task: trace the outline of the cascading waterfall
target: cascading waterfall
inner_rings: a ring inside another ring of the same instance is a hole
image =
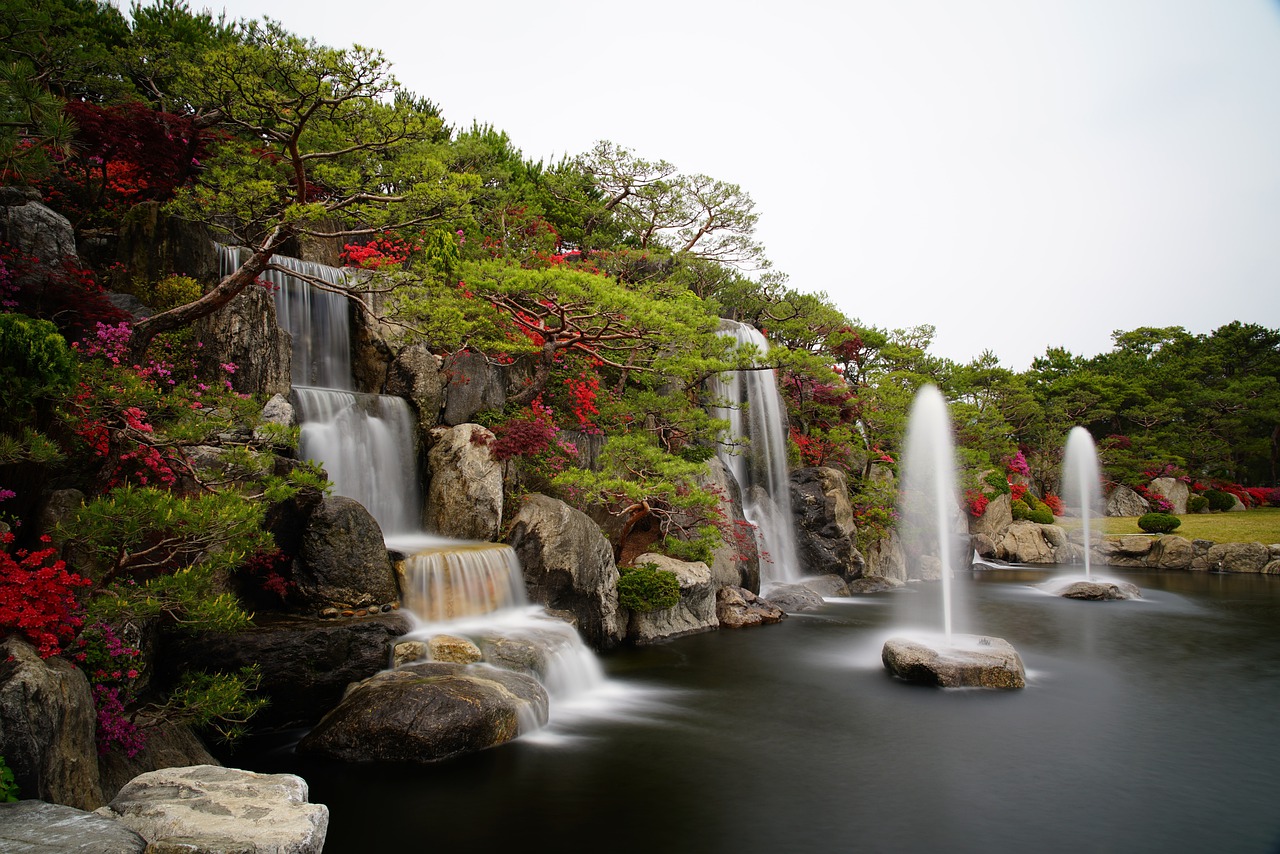
[[[786,410],[772,370],[748,370],[729,373],[727,381],[715,376],[709,382],[711,394],[726,405],[713,407],[712,415],[730,422],[728,440],[719,445],[718,454],[741,488],[744,515],[754,527],[761,558],[762,583],[766,585],[795,582],[801,576],[795,537],[787,463]],[[736,321],[722,320],[721,334],[733,337],[739,345],[754,344],[762,354],[768,351],[769,345],[763,334],[753,327]],[[745,447],[735,448],[733,444],[745,438]]]
[[[422,502],[416,458],[416,422],[408,403],[399,397],[355,392],[351,367],[348,304],[345,294],[325,291],[296,276],[272,270],[263,276],[272,287],[279,325],[293,336],[292,385],[301,425],[300,455],[322,464],[337,494],[358,500],[379,523],[388,547],[408,555],[401,563],[405,608],[419,623],[408,637],[423,640],[442,633],[475,635],[481,643],[520,640],[541,650],[540,678],[553,701],[565,700],[602,685],[604,676],[598,661],[571,626],[527,602],[522,569],[514,551],[505,544],[455,540],[429,535],[422,530]],[[272,264],[340,288],[346,286],[343,270],[275,255]],[[219,246],[223,276],[239,265],[242,249]]]

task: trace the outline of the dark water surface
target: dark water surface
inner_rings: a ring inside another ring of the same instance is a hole
[[[962,574],[958,581],[973,612],[973,629],[1007,639],[1021,652],[1029,684],[1021,691],[945,690],[908,685],[888,677],[878,658],[899,597],[938,597],[940,584],[828,603],[823,610],[764,628],[709,633],[603,656],[611,697],[584,715],[561,714],[546,733],[472,756],[432,766],[349,765],[301,758],[286,747],[231,759],[242,768],[300,773],[332,814],[326,854],[375,851],[508,851],[529,848],[631,852],[1280,852],[1280,577],[1108,571],[1143,588],[1143,602],[1078,602],[1051,597],[1030,586],[1051,576],[1045,571],[997,570]]]

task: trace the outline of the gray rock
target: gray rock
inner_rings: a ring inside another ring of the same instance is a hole
[[[285,854],[319,854],[323,848],[329,821],[328,806],[308,803],[308,786],[302,778],[291,774],[263,774],[211,765],[199,765],[164,769],[143,774],[130,781],[100,814],[115,816],[120,823],[141,835],[152,845],[191,845],[187,850],[212,854],[230,849]]]
[[[848,595],[848,584],[843,577],[835,574],[827,574],[802,579],[799,583],[823,597],[843,597]]]
[[[301,549],[293,568],[293,580],[296,586],[290,594],[290,605],[315,614],[327,606],[354,610],[398,601],[399,593],[396,576],[377,522],[359,502],[342,496],[329,496],[323,498],[311,513],[301,537]]]
[[[117,258],[133,276],[153,283],[173,274],[185,275],[210,285],[219,278],[219,264],[212,236],[207,226],[164,215],[162,203],[144,202],[131,207],[122,220],[116,252]]]
[[[1152,480],[1149,486],[1149,490],[1161,496],[1171,504],[1172,508],[1169,512],[1175,515],[1182,516],[1188,514],[1187,503],[1190,494],[1190,490],[1187,484],[1178,479],[1170,477],[1163,477]]]
[[[450,428],[438,428],[432,431],[432,444],[428,457],[430,477],[425,520],[427,529],[446,537],[486,541],[496,540],[501,528],[503,509],[503,484],[501,464],[493,458],[489,448],[495,438],[489,430],[477,424],[463,424]]]
[[[819,594],[802,584],[784,584],[769,588],[765,593],[768,602],[779,608],[788,614],[810,611],[820,608],[824,603],[823,597]]]
[[[687,562],[654,553],[645,553],[635,559],[636,566],[652,563],[660,570],[675,573],[680,585],[680,601],[671,607],[647,612],[631,612],[626,637],[635,645],[644,645],[667,639],[713,630],[719,626],[716,605],[716,594],[709,566],[701,562]]]
[[[1266,564],[1262,569],[1261,572],[1265,574],[1280,574],[1280,559],[1275,559]]]
[[[708,473],[700,482],[701,487],[722,496],[721,507],[725,512],[734,533],[714,551],[710,566],[715,583],[719,586],[739,587],[758,592],[760,584],[760,573],[758,547],[752,529],[743,512],[740,487],[719,458],[713,457],[707,461]]]
[[[84,506],[85,496],[79,489],[57,489],[50,493],[43,503],[38,520],[38,534],[51,536],[60,557],[66,540],[58,535],[59,525],[66,522]]]
[[[976,518],[970,516],[968,524],[970,533],[974,535],[984,535],[994,542],[998,535],[1013,522],[1011,506],[1011,496],[1007,493],[1003,493],[990,499],[982,515]],[[983,555],[989,557],[994,555]]]
[[[1125,486],[1117,486],[1108,497],[1105,506],[1105,515],[1111,517],[1138,517],[1150,511],[1150,504],[1135,491]]]
[[[279,327],[272,295],[264,288],[254,285],[246,288],[222,309],[197,321],[193,326],[197,338],[205,344],[200,351],[201,366],[211,375],[226,377],[235,391],[268,397],[277,394],[288,395],[291,387],[292,341],[290,334]],[[237,366],[234,374],[224,375],[220,366],[230,362]]]
[[[1152,546],[1147,558],[1147,565],[1160,570],[1191,569],[1195,555],[1195,547],[1191,541],[1180,536],[1170,534],[1159,537]]]
[[[848,497],[848,484],[842,472],[831,467],[812,467],[793,471],[790,475],[791,502],[797,524],[796,533],[797,548],[802,568],[808,574],[836,574],[848,581],[862,576],[865,568],[865,559],[856,546],[857,530],[854,522],[853,509]]]
[[[20,795],[83,809],[95,809],[104,803],[100,784],[95,741],[95,713],[89,682],[82,672],[62,658],[41,659],[35,649],[17,636],[0,641],[0,753],[13,772]]]
[[[146,740],[141,750],[131,757],[120,750],[113,750],[98,757],[99,773],[104,799],[109,801],[129,782],[139,775],[164,768],[198,765],[220,765],[188,725],[144,719],[138,723],[146,728]]]
[[[726,586],[718,588],[716,596],[716,613],[720,628],[743,628],[780,622],[786,615],[784,611],[766,600],[760,598],[749,590],[739,587]]]
[[[404,347],[396,356],[388,368],[386,382],[383,390],[385,394],[400,396],[408,400],[414,408],[418,416],[420,432],[424,440],[439,423],[445,399],[444,382],[441,372],[442,359],[431,353],[425,344],[415,344]]]
[[[1012,689],[1025,688],[1025,668],[1017,651],[1004,639],[970,635],[954,635],[951,644],[932,644],[905,638],[889,638],[882,650],[882,662],[891,673],[901,679],[944,687],[974,687]]]
[[[107,297],[108,301],[114,306],[129,314],[136,321],[151,317],[156,312],[152,308],[143,303],[138,297],[132,294],[124,293],[108,292]]]
[[[588,516],[562,502],[544,495],[534,494],[525,497],[512,525],[509,543],[515,550],[523,568],[527,594],[531,602],[556,610],[570,613],[588,645],[599,651],[616,646],[626,634],[626,619],[619,609],[617,594],[618,575],[611,547],[599,528]]]
[[[997,546],[995,540],[990,536],[984,533],[977,533],[971,535],[970,539],[971,545],[976,553],[981,557],[988,558],[992,558],[996,556]]]
[[[10,204],[0,205],[0,239],[22,252],[38,259],[52,269],[58,268],[63,260],[78,258],[73,227],[67,218],[47,207],[38,201],[27,200],[25,204]]]
[[[866,576],[851,582],[847,586],[849,595],[853,596],[895,590],[905,586],[905,582],[892,578],[873,576]]]
[[[1260,543],[1225,543],[1213,545],[1209,550],[1206,559],[1209,569],[1227,572],[1256,573],[1261,572],[1271,559],[1268,548]]]
[[[445,401],[442,420],[445,425],[456,426],[471,421],[477,413],[487,410],[499,410],[506,404],[506,383],[501,366],[491,363],[484,354],[465,350],[450,357],[445,361],[442,369],[445,382]]]
[[[908,578],[905,552],[896,529],[890,531],[871,543],[865,554],[866,564],[863,575],[896,579],[905,582]]]
[[[387,761],[434,762],[496,746],[514,739],[521,731],[522,718],[533,728],[546,724],[549,701],[545,690],[533,676],[480,664],[467,665],[442,662],[418,662],[378,674],[357,686],[299,742],[298,752],[347,761]]]
[[[1054,595],[1066,598],[1097,601],[1142,599],[1140,588],[1128,582],[1097,580],[1076,580],[1067,582],[1051,581],[1038,586]]]
[[[1057,534],[1046,532],[1045,528],[1053,528],[1057,526],[1047,526],[1026,520],[1012,522],[1002,533],[996,543],[995,558],[1018,563],[1056,563],[1056,550],[1048,538]],[[1065,543],[1065,534],[1061,541]],[[1059,527],[1056,532],[1062,532]]]
[[[0,803],[0,850],[12,854],[140,854],[148,847],[145,839],[116,820],[71,807],[37,800],[25,800],[12,803]]]

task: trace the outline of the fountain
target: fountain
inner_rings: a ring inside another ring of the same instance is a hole
[[[800,579],[799,562],[790,497],[790,483],[787,469],[786,410],[772,369],[730,372],[728,381],[715,376],[708,382],[713,397],[725,405],[711,408],[715,417],[729,421],[728,441],[719,444],[718,455],[741,488],[744,516],[753,526],[761,561],[762,587],[793,583]],[[735,338],[738,345],[753,344],[763,355],[770,347],[760,330],[737,321],[723,320],[721,334]],[[743,438],[747,439],[744,448],[734,447]]]
[[[953,624],[956,593],[952,566],[955,557],[960,501],[955,475],[956,469],[947,403],[935,386],[925,386],[917,393],[909,415],[900,492],[900,530],[909,558],[923,568],[923,577],[938,577],[942,593],[942,633],[930,632],[916,624],[911,636],[893,636],[884,643],[881,660],[889,671],[903,680],[953,687],[1024,688],[1025,671],[1017,651],[1003,639],[955,632]]]
[[[1060,489],[1059,493],[1066,507],[1077,512],[1081,523],[1081,545],[1083,556],[1084,578],[1066,577],[1053,579],[1041,585],[1041,589],[1069,598],[1092,600],[1107,600],[1141,598],[1137,586],[1120,580],[1095,578],[1092,571],[1093,528],[1096,520],[1104,516],[1101,483],[1101,472],[1095,445],[1090,433],[1083,426],[1074,426],[1069,433],[1065,449]]]
[[[580,699],[580,695],[602,685],[604,677],[598,662],[571,625],[553,618],[526,600],[522,568],[514,552],[507,544],[449,539],[422,530],[422,494],[417,478],[416,420],[407,402],[399,397],[355,392],[350,359],[349,308],[346,295],[311,287],[306,277],[343,287],[344,272],[328,266],[277,256],[271,262],[288,272],[273,270],[264,275],[274,291],[278,324],[291,334],[293,343],[292,396],[301,422],[300,456],[320,462],[338,494],[359,501],[378,522],[388,549],[404,556],[399,563],[403,603],[416,625],[401,641],[417,641],[427,650],[434,637],[467,635],[496,658],[519,656],[518,667],[533,671],[553,700]],[[238,263],[240,249],[219,247],[224,275]],[[521,723],[522,734],[538,724],[529,718]]]

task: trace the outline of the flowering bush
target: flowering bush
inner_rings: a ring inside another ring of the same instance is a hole
[[[1026,476],[1030,476],[1030,468],[1023,453],[1020,449],[1013,457],[1006,461],[1006,470],[1011,474]]]
[[[402,266],[413,253],[422,250],[421,245],[401,239],[389,234],[385,234],[365,244],[346,244],[340,256],[342,265],[374,270]]]
[[[145,744],[145,735],[126,714],[126,705],[135,700],[137,679],[141,676],[138,669],[141,650],[126,644],[108,623],[97,622],[84,629],[78,640],[80,650],[74,657],[90,680],[97,716],[96,736],[99,754],[107,754],[115,745],[132,758]]]
[[[983,493],[977,490],[966,490],[966,498],[969,514],[976,518],[980,517],[984,514],[989,504],[990,499]]]
[[[67,570],[63,560],[52,560],[56,550],[50,546],[34,551],[19,549],[12,556],[7,549],[15,540],[11,531],[0,535],[0,626],[4,633],[15,633],[27,638],[43,659],[60,654],[66,644],[73,640],[83,621],[83,611],[75,595],[75,588],[91,585],[90,580]],[[43,537],[42,542],[49,544],[49,537]]]
[[[1047,493],[1044,499],[1045,504],[1050,510],[1055,517],[1062,517],[1064,510],[1064,506],[1062,500],[1058,495],[1051,493]]]

